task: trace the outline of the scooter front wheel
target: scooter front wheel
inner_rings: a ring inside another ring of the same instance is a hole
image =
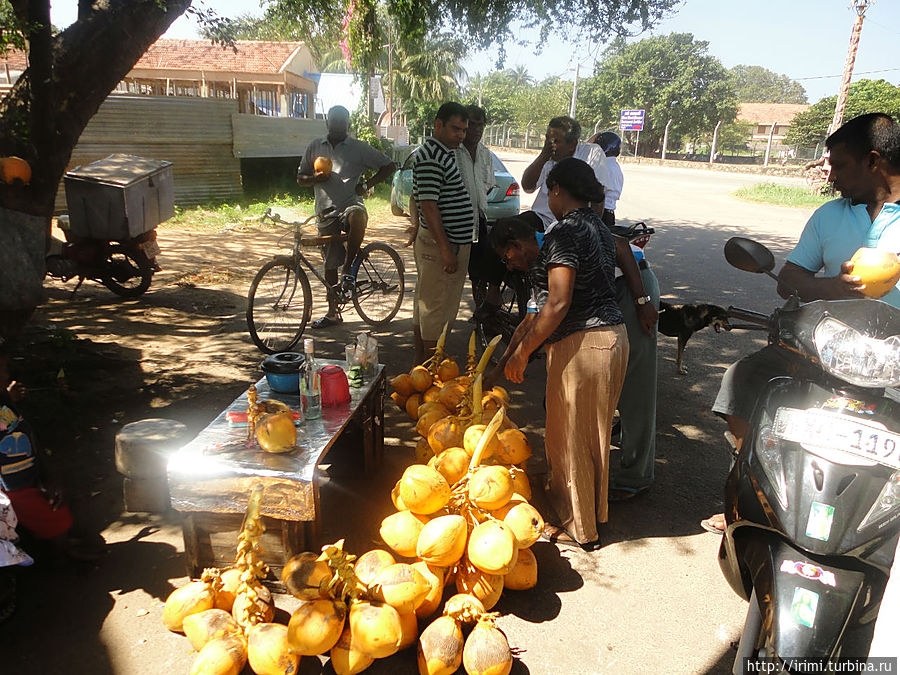
[[[119,243],[110,247],[103,273],[99,281],[110,290],[121,297],[130,298],[138,297],[147,291],[152,281],[153,271],[151,267],[140,263],[132,252]]]

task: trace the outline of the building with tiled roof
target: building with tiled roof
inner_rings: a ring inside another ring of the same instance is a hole
[[[790,104],[746,102],[739,104],[739,110],[737,116],[737,121],[752,124],[752,141],[763,141],[767,140],[774,124],[775,126],[773,140],[779,140],[783,139],[794,117],[809,108],[809,104]]]
[[[240,112],[283,117],[313,117],[317,84],[310,74],[318,70],[311,52],[304,42],[255,41],[236,41],[234,48],[217,45],[208,40],[196,40],[160,38],[145,53],[117,89],[117,93],[134,93],[156,95],[194,96],[233,99],[238,99]]]
[[[304,42],[258,41],[236,41],[234,48],[217,45],[208,40],[196,40],[160,38],[143,55],[113,93],[234,99],[238,100],[239,112],[270,116],[314,118],[317,83],[311,75],[319,70],[310,50]],[[26,66],[25,52],[12,51],[0,58],[0,84],[15,82]]]

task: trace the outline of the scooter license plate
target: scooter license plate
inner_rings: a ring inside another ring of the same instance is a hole
[[[139,245],[142,251],[148,259],[154,259],[160,255],[161,251],[157,242],[155,241],[148,241],[142,243]]]
[[[819,409],[810,409],[804,410],[784,407],[778,409],[774,420],[773,429],[776,436],[785,440],[796,442],[809,449],[823,448],[840,451],[896,469],[900,469],[900,434],[893,433],[877,422],[860,420],[843,414],[827,412]]]

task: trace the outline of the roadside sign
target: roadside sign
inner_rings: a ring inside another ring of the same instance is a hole
[[[644,123],[645,110],[641,109],[642,110],[622,110],[620,114],[619,129],[623,131],[640,131],[643,129]]]

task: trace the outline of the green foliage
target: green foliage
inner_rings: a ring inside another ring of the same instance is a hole
[[[724,123],[720,128],[717,140],[717,150],[730,154],[737,154],[741,151],[748,149],[748,140],[752,134],[753,124],[746,122],[735,122]]]
[[[557,77],[551,77],[536,83],[523,67],[493,72],[485,76],[479,75],[470,81],[464,98],[466,103],[477,103],[480,94],[489,124],[498,124],[509,123],[521,127],[534,123],[533,129],[542,134],[546,127],[546,122],[553,117],[563,114],[568,110],[572,84]]]
[[[341,35],[342,6],[338,3],[328,4],[309,3],[301,1],[286,1],[267,5],[262,17],[254,17],[247,14],[228,20],[234,39],[278,41],[303,41],[308,45],[323,72],[346,72],[346,61],[338,45]],[[201,26],[201,35],[212,38],[208,26]]]
[[[375,0],[350,0],[344,20],[344,30],[347,49],[349,50],[351,67],[359,74],[364,76],[374,72],[379,56],[382,52],[386,38],[381,29],[381,24],[377,19],[377,6]]]
[[[863,114],[874,112],[882,112],[897,118],[900,114],[900,88],[884,80],[871,80],[865,79],[851,84],[843,117],[846,121]],[[812,146],[824,141],[835,110],[837,96],[832,96],[821,100],[793,118],[784,143],[791,145]]]
[[[578,115],[584,126],[600,120],[601,127],[616,128],[621,109],[642,109],[646,111],[644,129],[641,133],[641,146],[653,150],[660,148],[666,123],[671,117],[670,138],[686,137],[691,138],[710,137],[717,121],[732,122],[737,112],[737,101],[731,76],[716,58],[708,54],[708,42],[695,40],[692,34],[674,33],[669,35],[652,37],[630,44],[618,39],[608,48],[595,68],[595,75],[582,81],[579,86]]]
[[[401,34],[421,38],[439,27],[449,27],[473,46],[479,48],[501,43],[515,36],[511,28],[513,22],[538,29],[542,43],[554,32],[571,40],[583,37],[635,35],[648,29],[680,3],[680,0],[479,0],[388,0],[389,12]]]
[[[779,74],[760,66],[737,65],[729,70],[735,79],[735,85],[739,102],[789,103],[798,104],[807,103],[806,91],[801,84],[786,75]]]
[[[24,36],[20,27],[19,22],[8,0],[0,0],[0,55],[2,55],[10,49],[14,49],[25,50],[25,45]]]
[[[828,196],[816,193],[807,188],[769,182],[741,188],[735,192],[734,196],[746,201],[802,208],[817,208],[834,197]]]

